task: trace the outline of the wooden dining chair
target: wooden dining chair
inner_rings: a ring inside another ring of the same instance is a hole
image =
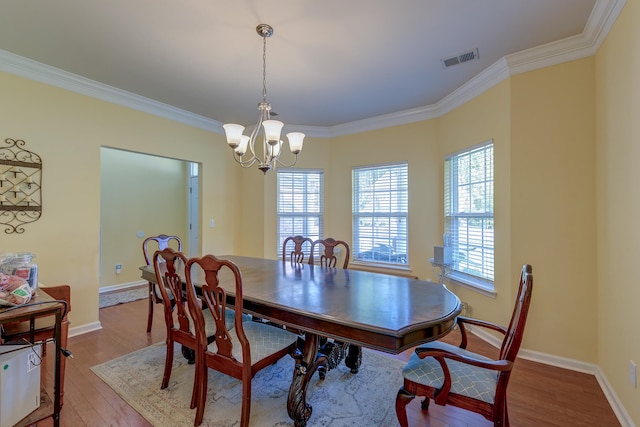
[[[195,353],[197,348],[195,326],[191,310],[187,305],[183,289],[183,280],[179,273],[187,263],[187,259],[183,253],[169,248],[154,252],[152,260],[157,283],[163,283],[165,286],[158,286],[162,301],[166,331],[166,353],[164,373],[160,389],[166,388],[169,383],[172,371],[174,352],[174,342],[183,345],[183,354],[188,358],[190,363],[195,363]],[[209,343],[214,340],[215,324],[212,315],[206,310],[198,309],[199,314],[203,322],[203,332]],[[196,401],[195,393],[192,393],[191,408],[195,407]],[[232,328],[233,324],[229,322],[228,326]]]
[[[227,298],[225,284],[235,295],[235,304],[237,308],[243,305],[243,290],[241,273],[237,266],[231,261],[219,259],[212,255],[206,255],[201,258],[193,258],[188,261],[186,269],[187,297],[190,310],[194,313],[195,328],[197,340],[196,361],[196,381],[194,385],[194,393],[197,397],[196,402],[197,407],[194,425],[198,426],[202,423],[206,400],[208,384],[207,369],[213,369],[240,380],[242,384],[242,401],[240,417],[240,427],[248,427],[250,418],[251,392],[251,381],[257,372],[271,365],[287,354],[294,354],[298,336],[286,330],[263,323],[251,321],[243,321],[242,310],[236,309],[233,319],[235,328],[229,329],[227,319]],[[211,343],[207,342],[202,311],[198,309],[198,302],[193,276],[205,278],[199,285],[203,299],[209,312],[213,313],[215,324],[215,340]]]
[[[406,405],[416,396],[425,396],[421,409],[428,410],[430,399],[439,405],[452,405],[478,413],[494,423],[496,427],[509,427],[507,403],[507,386],[522,340],[532,293],[533,282],[532,267],[526,263],[522,269],[517,297],[510,323],[508,328],[489,322],[460,316],[456,319],[462,336],[459,347],[438,341],[417,348],[403,370],[404,384],[398,392],[396,400],[396,413],[401,427],[408,427]],[[504,335],[498,358],[494,360],[467,350],[467,333],[465,324],[491,329]]]
[[[306,242],[310,248],[313,243],[313,239],[303,236],[298,235],[294,236],[290,236],[285,239],[283,243],[282,250],[282,260],[285,261],[289,260],[292,264],[293,263],[301,264],[305,262],[305,254],[303,246]],[[288,248],[289,242],[292,242],[294,246],[292,251],[288,253]]]
[[[143,241],[142,246],[143,254],[147,265],[152,265],[152,256],[156,250],[162,250],[171,246],[175,250],[182,252],[182,241],[178,236],[162,234],[157,236],[150,236]],[[147,332],[151,331],[153,319],[154,304],[162,304],[163,302],[160,294],[156,286],[152,283],[148,281],[148,311]]]
[[[327,238],[325,239],[319,239],[314,241],[311,246],[311,251],[309,260],[309,264],[315,264],[317,259],[318,264],[325,267],[336,267],[338,262],[338,257],[337,252],[344,249],[344,255],[339,254],[341,259],[344,256],[344,260],[342,268],[344,269],[348,268],[350,256],[350,246],[344,241],[331,238]],[[320,249],[322,249],[322,253],[319,253]],[[315,255],[318,251],[319,256]]]

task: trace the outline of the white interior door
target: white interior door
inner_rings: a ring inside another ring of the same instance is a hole
[[[199,188],[198,163],[191,163],[190,167],[191,173],[189,181],[189,187],[188,191],[189,197],[189,210],[188,214],[189,224],[189,241],[188,256],[191,257],[200,256],[199,229]]]

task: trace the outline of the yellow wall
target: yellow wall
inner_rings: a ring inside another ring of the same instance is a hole
[[[533,264],[535,280],[532,305],[526,335],[526,346],[544,352],[597,364],[597,330],[595,205],[595,98],[594,63],[591,57],[517,75],[512,77],[511,164],[510,184],[512,269],[525,262]]]
[[[408,218],[409,250],[408,262],[411,274],[422,277],[435,277],[428,259],[433,256],[433,246],[442,243],[442,233],[440,225],[442,213],[442,200],[440,195],[443,181],[436,136],[436,127],[434,121],[426,121],[335,138],[331,142],[331,164],[325,192],[332,205],[327,214],[327,234],[350,242],[352,234],[352,167],[407,161],[409,177],[409,213]]]
[[[637,305],[640,300],[640,284],[635,270],[640,258],[640,192],[638,188],[640,181],[640,138],[640,84],[640,0],[628,0],[622,12],[596,56],[596,98],[597,102],[596,127],[597,219],[597,245],[598,363],[634,422],[640,425],[640,390],[631,386],[629,379],[629,360],[640,366],[640,311]]]
[[[503,81],[473,100],[438,119],[438,138],[440,143],[441,159],[442,164],[445,156],[470,147],[493,139],[494,147],[494,202],[495,236],[495,275],[494,286],[497,294],[494,299],[461,286],[450,285],[451,289],[469,306],[468,314],[504,324],[508,321],[513,305],[512,285],[519,273],[519,269],[512,271],[511,259],[510,214],[510,81]]]
[[[21,235],[1,233],[0,252],[28,251],[36,254],[39,267],[39,280],[46,285],[69,283],[72,288],[73,310],[71,318],[73,328],[98,323],[98,308],[100,227],[100,146],[106,146],[202,163],[201,207],[204,218],[214,217],[217,222],[215,228],[203,227],[202,245],[204,252],[232,252],[235,242],[235,207],[237,203],[237,194],[234,187],[227,184],[236,180],[240,173],[234,164],[228,161],[228,149],[223,136],[98,100],[12,75],[0,73],[0,90],[6,102],[0,103],[0,116],[2,120],[2,144],[5,138],[24,139],[28,148],[43,158],[42,198],[43,210],[41,219],[25,227],[26,231]]]
[[[188,193],[189,171],[188,162],[109,148],[102,148],[100,163],[101,181],[100,196],[101,218],[101,258],[100,287],[140,281],[140,266],[144,261],[141,245],[146,237],[162,234],[175,235],[180,237],[183,243],[183,250],[187,253],[189,248],[188,229]],[[116,274],[115,264],[122,265],[121,274]],[[144,237],[138,237],[137,232],[142,232]]]

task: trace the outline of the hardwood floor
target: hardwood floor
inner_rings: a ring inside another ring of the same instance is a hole
[[[160,306],[156,306],[152,333],[146,334],[147,300],[142,300],[101,309],[100,318],[102,330],[70,338],[69,347],[75,358],[67,360],[64,404],[61,415],[61,427],[91,426],[147,426],[151,425],[96,376],[90,371],[90,367],[147,346],[164,340],[163,320]],[[568,426],[590,426],[597,427],[620,426],[597,382],[593,376],[518,359],[509,384],[509,413],[511,425],[515,427]],[[441,407],[431,403],[428,415],[420,411],[420,398],[416,398],[408,406],[410,426],[449,427],[488,427],[493,425],[481,416],[452,407]],[[470,349],[491,356],[497,352],[493,347],[471,334]],[[51,384],[52,351],[48,351],[43,379]],[[410,350],[394,357],[405,360],[410,356]],[[454,332],[445,339],[454,343],[458,332]],[[37,424],[41,426],[52,426],[51,419]],[[398,383],[389,387],[399,388],[402,380],[398,377]]]

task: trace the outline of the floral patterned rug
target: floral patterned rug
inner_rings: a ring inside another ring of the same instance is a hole
[[[364,349],[361,371],[353,375],[343,364],[327,373],[326,379],[320,382],[316,373],[307,390],[307,401],[314,409],[307,426],[340,427],[360,427],[365,426],[396,427],[397,423],[394,406],[396,393],[403,382],[401,372],[404,362]],[[176,345],[171,381],[165,390],[160,389],[166,351],[164,343],[159,343],[90,368],[96,374],[155,427],[179,427],[193,425],[195,410],[189,409],[195,365],[188,365]],[[287,356],[275,364],[259,372],[253,380],[250,427],[293,426],[286,410],[287,395],[295,360]],[[242,389],[240,381],[209,369],[209,389],[204,418],[203,427],[226,427],[239,425]]]
[[[119,304],[124,303],[135,301],[142,299],[147,298],[148,294],[148,288],[145,284],[145,286],[123,291],[106,292],[99,295],[99,308],[103,308]]]

